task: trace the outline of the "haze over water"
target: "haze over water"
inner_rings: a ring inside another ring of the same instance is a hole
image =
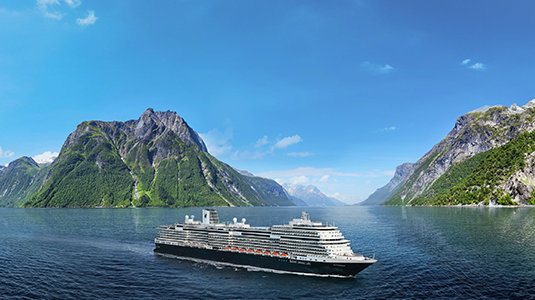
[[[286,223],[307,210],[312,220],[334,223],[352,243],[353,251],[369,256],[375,254],[378,262],[351,279],[322,278],[268,273],[203,264],[164,257],[153,254],[155,236],[159,225],[182,222],[185,214],[201,217],[201,208],[164,209],[0,209],[0,298],[19,299],[41,298],[54,299],[175,299],[180,298],[203,299],[292,299],[300,297],[312,299],[331,298],[366,299],[391,298],[487,298],[510,298],[535,299],[535,208],[415,207],[339,207],[317,208],[288,207],[264,208],[217,208],[222,221],[245,217],[251,226],[266,226]]]

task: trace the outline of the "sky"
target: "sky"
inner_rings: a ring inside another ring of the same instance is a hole
[[[390,180],[396,167],[405,162],[415,162],[452,129],[458,116],[486,105],[522,105],[535,98],[535,17],[535,2],[531,1],[452,1],[345,0],[333,1],[294,0],[290,1],[178,0],[145,1],[129,0],[0,0],[0,166],[23,156],[30,156],[42,161],[59,152],[66,138],[81,122],[89,120],[124,121],[138,118],[147,109],[176,111],[204,140],[211,154],[235,168],[285,183],[313,184],[326,194],[348,203],[358,203]]]

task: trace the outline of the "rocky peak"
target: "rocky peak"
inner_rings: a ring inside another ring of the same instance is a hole
[[[293,184],[285,183],[282,185],[289,195],[290,195],[304,201],[307,206],[331,206],[346,205],[346,204],[334,198],[331,198],[327,196],[322,192],[314,185],[309,185],[305,186],[300,184]]]
[[[158,135],[162,135],[169,131],[173,132],[183,141],[187,144],[199,146],[202,151],[207,152],[207,149],[204,143],[198,134],[192,129],[188,125],[176,112],[169,111],[159,111],[155,112],[152,108],[148,108],[135,123],[134,134],[138,139],[145,139],[153,134]]]
[[[79,124],[74,132],[72,132],[66,140],[62,148],[68,149],[84,135],[88,132],[104,133],[107,139],[116,141],[120,134],[126,134],[129,139],[134,138],[138,140],[143,140],[147,143],[161,137],[165,138],[167,134],[173,133],[187,145],[195,145],[199,147],[201,151],[208,152],[207,148],[202,139],[176,112],[168,111],[155,111],[150,107],[136,120],[131,120],[124,122],[115,121],[111,122],[97,121],[86,121]]]
[[[523,106],[521,107],[525,109],[531,108],[535,108],[535,99],[533,99]]]

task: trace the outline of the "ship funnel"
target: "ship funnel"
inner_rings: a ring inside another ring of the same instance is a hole
[[[245,224],[246,220],[245,218],[242,218],[242,223]]]
[[[233,223],[236,224],[237,223],[237,219],[235,216],[233,219]]]
[[[219,220],[217,212],[213,209],[207,209],[203,210],[203,219],[202,223],[205,224],[209,225],[212,224],[218,224],[219,222]]]

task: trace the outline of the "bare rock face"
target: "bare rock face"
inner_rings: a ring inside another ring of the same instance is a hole
[[[388,184],[378,189],[365,200],[358,205],[378,205],[382,203],[393,196],[401,187],[408,179],[413,173],[415,169],[415,164],[411,163],[405,163],[397,167],[394,176]]]
[[[470,112],[458,118],[454,127],[443,140],[438,143],[418,161],[413,166],[413,173],[408,177],[403,178],[397,193],[403,200],[403,204],[410,204],[411,200],[424,192],[431,186],[433,182],[446,172],[449,168],[479,153],[501,146],[514,139],[521,133],[526,131],[530,132],[535,129],[535,99],[520,107],[514,104],[509,108],[502,106],[487,107]],[[524,191],[520,184],[511,182],[510,188],[520,188],[519,193]],[[384,194],[389,198],[383,198],[380,204],[392,198],[392,193]],[[377,191],[394,184],[391,182]]]
[[[139,139],[144,139],[164,135],[168,132],[172,132],[178,136],[182,141],[189,145],[197,145],[202,151],[207,152],[207,149],[204,143],[197,133],[189,127],[187,123],[175,112],[167,111],[164,112],[160,111],[154,112],[153,108],[148,108],[136,122],[127,122],[127,125],[133,126],[130,129],[134,136]]]
[[[81,123],[73,133],[71,133],[65,142],[62,149],[70,149],[72,145],[78,142],[80,138],[90,132],[103,133],[103,136],[93,136],[92,138],[99,142],[107,140],[117,145],[122,156],[128,157],[132,150],[145,145],[150,147],[149,154],[152,165],[156,164],[167,158],[174,157],[181,154],[184,149],[174,147],[173,141],[178,140],[186,146],[197,146],[199,151],[207,152],[207,147],[197,133],[175,112],[168,111],[164,112],[159,111],[155,112],[151,107],[141,115],[139,119],[122,122],[116,122],[91,121]],[[121,139],[132,141],[136,143],[125,144],[121,143]]]
[[[535,153],[525,155],[525,165],[524,169],[518,171],[506,180],[501,186],[505,193],[508,193],[512,197],[514,202],[519,204],[523,204],[525,205],[529,204],[528,199],[533,198],[533,194],[535,189]]]

